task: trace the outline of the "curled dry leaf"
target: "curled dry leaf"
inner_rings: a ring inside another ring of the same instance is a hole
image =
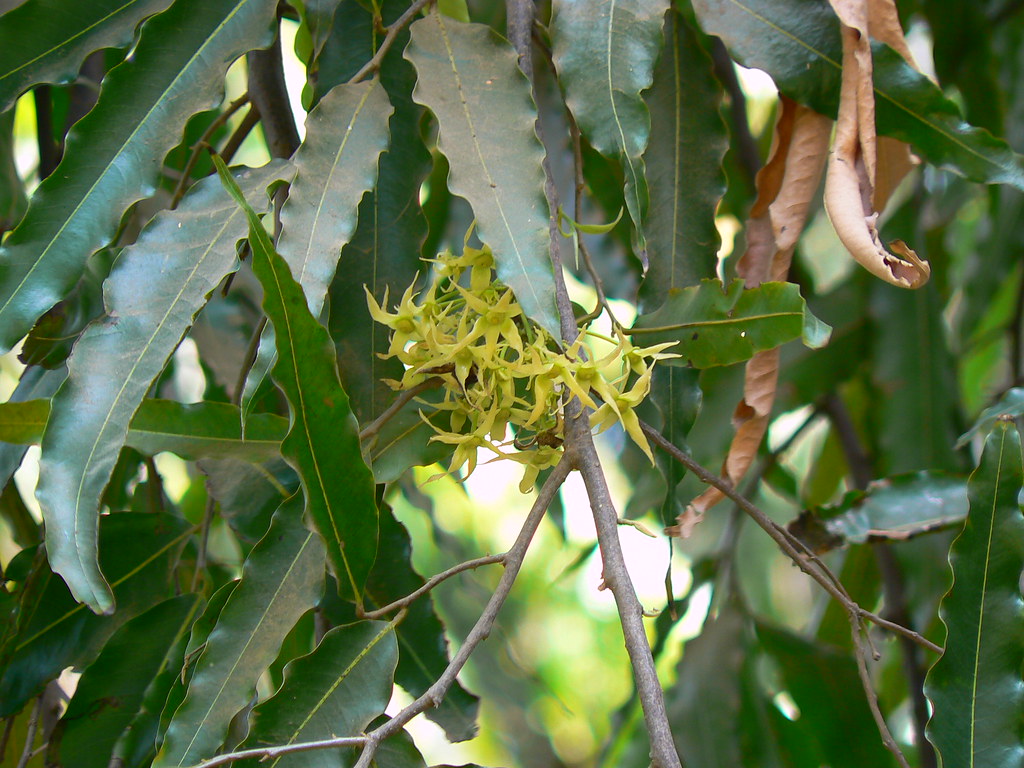
[[[878,233],[876,206],[885,202],[892,189],[908,168],[909,154],[888,143],[882,145],[884,161],[883,182],[877,194],[879,146],[875,131],[875,112],[869,27],[902,53],[906,48],[890,3],[864,0],[829,0],[841,22],[843,49],[843,68],[839,111],[832,154],[830,158],[825,189],[825,207],[840,240],[858,262],[876,276],[896,286],[914,289],[922,286],[930,277],[930,266],[904,245],[897,256],[885,248]],[[869,21],[869,6],[877,18]]]
[[[785,280],[797,240],[804,227],[810,206],[819,186],[826,159],[832,121],[782,96],[780,115],[776,126],[771,157],[757,177],[758,198],[751,211],[746,230],[748,247],[736,267],[748,289],[764,282]],[[777,386],[779,363],[779,350],[761,351],[748,361],[745,370],[744,397],[737,406],[733,416],[734,436],[721,472],[734,487],[747,472],[755,457],[768,425]],[[707,511],[725,497],[717,488],[709,488],[688,505],[676,523],[665,531],[670,535],[688,537]]]

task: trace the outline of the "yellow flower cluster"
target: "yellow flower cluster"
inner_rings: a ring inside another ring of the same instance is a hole
[[[433,376],[441,380],[445,397],[429,407],[450,413],[447,431],[423,416],[437,434],[431,439],[455,446],[449,473],[468,466],[466,477],[476,468],[478,449],[483,448],[501,458],[519,462],[527,469],[519,488],[526,493],[533,485],[540,470],[556,465],[562,453],[562,414],[565,399],[575,397],[591,410],[590,426],[603,430],[618,422],[650,458],[651,452],[634,410],[649,392],[654,361],[675,356],[664,351],[671,343],[638,349],[621,330],[612,338],[584,328],[570,348],[562,350],[549,333],[526,317],[510,289],[496,279],[490,247],[478,249],[466,245],[460,256],[445,251],[435,259],[432,280],[419,295],[410,284],[392,313],[386,310],[389,295],[385,292],[383,306],[366,290],[371,317],[392,330],[389,350],[383,357],[397,357],[406,369],[401,381],[387,381],[396,390],[410,390]],[[610,353],[597,360],[586,340],[600,338],[614,347]]]

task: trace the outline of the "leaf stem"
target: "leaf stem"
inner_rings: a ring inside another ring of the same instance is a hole
[[[380,46],[374,55],[346,84],[352,84],[360,82],[370,75],[378,71],[387,53],[393,45],[398,34],[413,21],[416,15],[432,4],[436,0],[416,0],[397,20],[387,27],[387,32]]]
[[[186,187],[195,166],[204,149],[210,146],[209,143],[214,134],[225,124],[236,111],[249,102],[249,97],[247,92],[229,104],[211,123],[193,146],[190,156],[182,172],[173,194],[169,209],[174,211],[180,202],[186,191]]]

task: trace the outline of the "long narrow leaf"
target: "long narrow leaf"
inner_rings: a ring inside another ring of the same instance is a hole
[[[334,628],[326,634],[314,651],[289,663],[285,670],[284,682],[276,694],[253,709],[251,733],[241,749],[283,745],[347,735],[359,735],[374,718],[382,714],[392,695],[394,669],[399,657],[393,623],[374,621]],[[261,764],[268,768],[343,768],[351,763],[343,749],[285,756]],[[251,759],[239,766],[256,768],[262,763]]]
[[[499,278],[511,287],[526,314],[560,339],[558,316],[554,302],[554,283],[548,252],[548,207],[544,197],[543,150],[535,131],[536,109],[526,80],[518,68],[516,54],[507,44],[499,43],[488,26],[464,24],[435,13],[412,24],[410,42],[405,53],[419,74],[413,99],[432,110],[439,123],[439,147],[450,163],[449,189],[472,204],[480,239],[493,249]]]
[[[0,18],[0,112],[7,110],[19,94],[35,84],[65,82],[74,78],[81,63],[89,53],[104,48],[120,48],[130,44],[139,21],[165,9],[173,0],[92,0],[80,3],[68,3],[63,0],[29,0]],[[53,23],[58,17],[62,23]]]
[[[245,219],[215,178],[201,184],[179,209],[158,216],[135,245],[123,252],[104,288],[108,316],[88,328],[76,345],[69,363],[69,376],[55,397],[42,443],[41,478],[37,493],[46,523],[48,556],[55,571],[64,576],[76,597],[103,613],[114,609],[109,591],[96,565],[96,523],[101,497],[127,435],[131,418],[212,290],[236,266],[235,243],[245,232]],[[262,190],[285,170],[280,164],[241,174],[249,194],[266,200]]]
[[[268,533],[246,560],[241,581],[228,599],[198,661],[185,698],[175,713],[153,768],[191,765],[212,756],[224,740],[230,720],[250,701],[259,678],[276,656],[281,642],[302,614],[314,606],[323,589],[324,550],[318,536],[302,524],[302,500],[297,494],[281,506]]]
[[[111,238],[126,207],[152,193],[165,153],[180,140],[181,127],[192,114],[216,105],[223,92],[223,77],[229,65],[241,54],[270,40],[268,36],[277,4],[274,0],[210,0],[200,3],[178,3],[148,22],[131,58],[108,73],[98,103],[69,136],[66,152],[57,170],[37,188],[26,216],[0,249],[0,350],[6,351],[28,332],[37,318],[68,293],[80,274],[88,256]]]
[[[625,169],[625,200],[637,230],[640,248],[645,248],[644,223],[647,211],[648,194],[643,155],[651,129],[651,119],[641,93],[652,85],[654,65],[661,47],[663,19],[670,3],[665,0],[556,0],[553,5],[553,57],[566,93],[566,99],[582,130],[596,150],[608,156],[621,158]]]
[[[934,710],[926,733],[941,755],[943,765],[971,768],[991,768],[1022,764],[1024,751],[1019,726],[1024,716],[1024,639],[1024,607],[1021,600],[1020,578],[1024,562],[1024,521],[1020,499],[1024,476],[1019,433],[1010,421],[1001,421],[989,435],[979,465],[967,484],[970,507],[964,529],[949,552],[954,584],[940,605],[940,616],[948,629],[944,652],[930,671],[924,688]]]
[[[373,477],[362,457],[357,425],[338,375],[334,346],[327,331],[310,312],[302,287],[294,280],[285,261],[277,254],[259,218],[220,159],[214,158],[223,182],[247,216],[254,271],[264,289],[264,309],[275,330],[277,360],[271,375],[288,397],[291,423],[289,432],[282,445],[282,452],[300,474],[308,512],[326,544],[329,562],[337,578],[359,599],[365,580],[376,557],[378,520]]]

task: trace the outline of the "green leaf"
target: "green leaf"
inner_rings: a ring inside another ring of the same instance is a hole
[[[274,511],[299,488],[299,480],[289,464],[278,456],[262,464],[252,464],[231,458],[212,458],[200,460],[198,466],[207,477],[207,493],[220,504],[220,515],[231,527],[240,540],[247,545],[254,543],[264,536],[268,528]]]
[[[0,718],[14,713],[49,681],[70,665],[82,667],[91,661],[118,627],[172,594],[170,579],[179,550],[192,530],[185,521],[169,515],[126,513],[103,516],[99,531],[101,560],[120,608],[113,616],[98,616],[76,601],[63,581],[44,565],[37,578],[37,590],[25,596],[32,599],[21,606],[20,613],[25,621],[0,656],[6,663],[0,672]]]
[[[96,521],[103,492],[125,440],[132,417],[206,299],[225,275],[236,268],[235,242],[245,233],[245,219],[215,178],[200,184],[178,209],[158,215],[133,246],[123,251],[104,288],[108,316],[89,327],[79,340],[68,363],[69,377],[55,396],[43,439],[38,496],[46,523],[48,552],[54,570],[64,576],[76,597],[100,612],[114,609],[109,590],[95,562]],[[284,170],[279,163],[241,175],[250,194],[261,191]]]
[[[448,643],[444,627],[435,612],[433,600],[429,595],[409,605],[405,619],[396,628],[400,654],[394,681],[413,696],[422,695],[440,676],[449,663]],[[412,544],[407,531],[386,506],[381,517],[381,551],[391,553],[390,558],[378,560],[368,580],[365,595],[368,606],[374,608],[386,605],[415,591],[425,583],[412,564]],[[478,700],[457,682],[437,708],[428,710],[427,715],[444,729],[449,740],[455,742],[473,738],[477,729]],[[357,620],[353,606],[330,591],[321,607],[326,617],[334,624],[345,624]]]
[[[1020,578],[1024,562],[1024,522],[1019,496],[1024,478],[1019,434],[1011,422],[999,422],[987,439],[979,466],[968,481],[970,507],[963,533],[954,541],[949,555],[954,584],[941,602],[940,615],[948,631],[944,653],[928,673],[925,690],[934,710],[926,734],[941,755],[943,765],[982,768],[1020,764],[1024,759],[1019,727],[1024,711],[1024,688],[1021,677],[1024,664],[1024,607],[1021,602]]]
[[[225,71],[237,56],[268,41],[276,4],[273,0],[212,0],[198,4],[178,3],[147,23],[132,56],[107,75],[97,106],[72,130],[61,165],[36,190],[27,214],[0,249],[0,351],[8,350],[30,329],[36,318],[65,296],[80,275],[87,257],[111,238],[126,207],[152,193],[164,154],[178,142],[185,119],[220,102]]]
[[[165,669],[176,645],[186,637],[200,605],[199,595],[189,594],[167,600],[121,626],[107,643],[95,662],[85,669],[67,709],[59,722],[55,736],[58,741],[61,765],[71,768],[108,768],[115,743],[140,709],[148,684]]]
[[[757,638],[767,655],[777,664],[782,686],[789,694],[799,711],[803,735],[818,755],[816,765],[828,765],[834,768],[861,768],[868,765],[883,768],[894,765],[894,761],[877,736],[876,727],[859,681],[856,663],[849,655],[809,641],[788,631],[758,621],[756,625]],[[851,739],[850,734],[860,734],[861,738]]]
[[[643,154],[651,129],[651,117],[640,93],[652,85],[654,65],[662,43],[661,32],[669,0],[613,0],[607,3],[596,0],[557,0],[553,3],[552,54],[568,104],[584,134],[595,149],[608,156],[620,158],[625,168],[625,201],[635,226],[641,251],[646,248],[644,229],[648,200]]]
[[[791,283],[764,283],[754,289],[744,290],[740,281],[734,281],[725,292],[718,280],[704,280],[700,284],[675,291],[657,311],[641,316],[630,332],[636,344],[645,346],[672,341],[679,341],[669,351],[680,354],[681,358],[665,361],[671,364],[704,368],[730,364],[747,360],[760,350],[772,349],[786,342],[800,338],[810,347],[822,346],[828,338],[827,327],[811,315],[796,285]]]
[[[22,217],[27,206],[27,201],[24,186],[18,174],[15,162],[14,111],[0,115],[0,235],[14,227]]]
[[[927,532],[947,527],[963,520],[967,513],[967,487],[963,478],[940,472],[921,472],[897,476],[873,482],[866,491],[855,491],[848,494],[840,503],[805,511],[786,527],[816,552],[823,552],[849,544],[859,544],[868,541],[893,540],[898,541]]]
[[[722,37],[740,64],[768,72],[783,93],[823,114],[835,117],[838,108],[842,53],[838,20],[827,0],[694,0],[693,5],[706,32]],[[955,104],[944,97],[942,91],[924,75],[913,70],[896,52],[877,42],[873,46],[877,131],[911,143],[918,154],[934,165],[951,168],[973,181],[1008,184],[1024,190],[1024,159],[1010,149],[1007,143],[984,130],[965,125]]]
[[[193,764],[213,756],[225,738],[229,722],[251,699],[259,677],[275,658],[281,642],[298,619],[317,602],[323,588],[324,551],[320,538],[302,525],[302,498],[297,494],[280,507],[266,536],[253,550],[243,566],[242,580],[228,599],[198,661],[185,698],[174,714],[162,746],[153,765],[158,768]]]
[[[258,217],[219,158],[213,158],[226,187],[245,212],[249,222],[249,240],[253,253],[253,270],[264,289],[263,308],[274,327],[278,357],[271,374],[288,398],[291,424],[281,450],[300,474],[307,510],[327,546],[328,560],[336,577],[351,588],[357,600],[377,553],[377,511],[373,476],[363,460],[357,424],[338,376],[334,346],[327,331],[310,312],[302,287],[293,278],[285,261],[277,254]]]
[[[66,368],[49,370],[36,366],[30,366],[23,371],[16,387],[7,403],[18,403],[40,398],[49,398],[55,393],[66,377]],[[8,442],[0,436],[0,485],[6,486],[10,479],[21,464],[27,449],[22,444]],[[17,428],[25,435],[28,431],[27,424]],[[0,417],[1,422],[6,417]]]
[[[168,450],[187,460],[230,457],[256,462],[261,462],[277,454],[288,428],[287,419],[268,413],[255,414],[247,422],[243,438],[240,411],[235,405],[213,401],[188,404],[168,400],[148,399],[142,402],[132,420],[123,444],[150,456]],[[0,403],[0,440],[10,443],[29,444],[40,442],[50,411],[50,400],[32,400],[32,401]]]
[[[382,63],[380,78],[395,109],[389,122],[390,144],[381,158],[377,186],[365,196],[359,208],[356,232],[342,252],[342,268],[338,270],[330,290],[330,332],[337,345],[343,384],[351,399],[353,411],[361,424],[368,424],[388,407],[396,395],[381,379],[401,379],[402,365],[397,359],[382,360],[378,355],[389,348],[389,329],[373,321],[367,310],[363,285],[381,302],[387,288],[391,297],[398,297],[415,280],[418,270],[424,266],[419,257],[426,234],[426,221],[420,205],[420,188],[431,167],[431,159],[420,134],[424,110],[412,101],[411,93],[416,81],[415,69],[400,54],[410,36],[407,29],[402,31]],[[346,80],[372,55],[376,34],[373,17],[359,3],[343,3],[337,12],[331,40],[340,44],[324,49],[337,55],[348,53],[352,59],[325,72],[326,62],[321,66],[319,86],[328,78]],[[385,0],[380,10],[383,23],[392,24],[409,7],[404,0]]]
[[[699,636],[687,642],[679,665],[676,683],[666,695],[666,705],[679,755],[686,765],[697,765],[712,768],[745,765],[741,750],[740,725],[741,693],[739,689],[739,678],[748,648],[746,618],[736,607],[727,607],[707,622]]]
[[[647,96],[652,118],[650,144],[644,155],[650,187],[650,208],[645,224],[650,266],[639,291],[644,312],[656,310],[674,290],[684,288],[715,276],[720,239],[715,223],[716,208],[726,188],[722,162],[729,142],[720,112],[722,88],[714,76],[711,59],[703,49],[697,33],[676,9],[667,14],[664,32],[665,48],[654,75],[654,83]]]
[[[1024,414],[1024,388],[1015,387],[1006,391],[997,403],[983,411],[971,428],[958,439],[955,448],[961,448],[972,440],[975,435],[991,430],[1002,417],[1017,418]]]
[[[405,56],[415,67],[419,76],[413,98],[433,112],[439,124],[438,146],[450,163],[448,185],[452,192],[468,200],[476,217],[478,237],[492,248],[499,278],[513,290],[525,313],[557,338],[561,338],[554,298],[554,281],[549,257],[548,206],[544,195],[543,148],[535,133],[536,110],[527,81],[518,67],[516,53],[485,25],[460,23],[436,13],[414,22]]]
[[[364,194],[375,186],[379,156],[388,142],[388,119],[393,111],[383,86],[375,79],[356,84],[337,86],[322,98],[306,119],[306,137],[294,157],[296,175],[281,213],[282,233],[278,247],[296,280],[301,284],[314,316],[319,315],[329,286],[336,270],[342,247],[349,241],[356,226],[358,205]]]
[[[123,48],[132,42],[136,28],[142,20],[167,8],[173,0],[94,0],[90,2],[69,4],[63,0],[29,0],[0,18],[0,112],[7,110],[21,93],[37,83],[68,83],[77,76],[80,64],[90,52],[105,48]]]
[[[392,622],[367,621],[332,629],[327,633],[312,653],[294,660],[287,665],[283,684],[274,696],[253,709],[250,735],[241,748],[246,749],[361,734],[372,720],[383,712],[392,695],[394,670],[399,656]],[[276,768],[338,768],[351,765],[352,750],[317,750],[279,758],[267,765]],[[254,759],[241,764],[253,768],[261,764]]]

